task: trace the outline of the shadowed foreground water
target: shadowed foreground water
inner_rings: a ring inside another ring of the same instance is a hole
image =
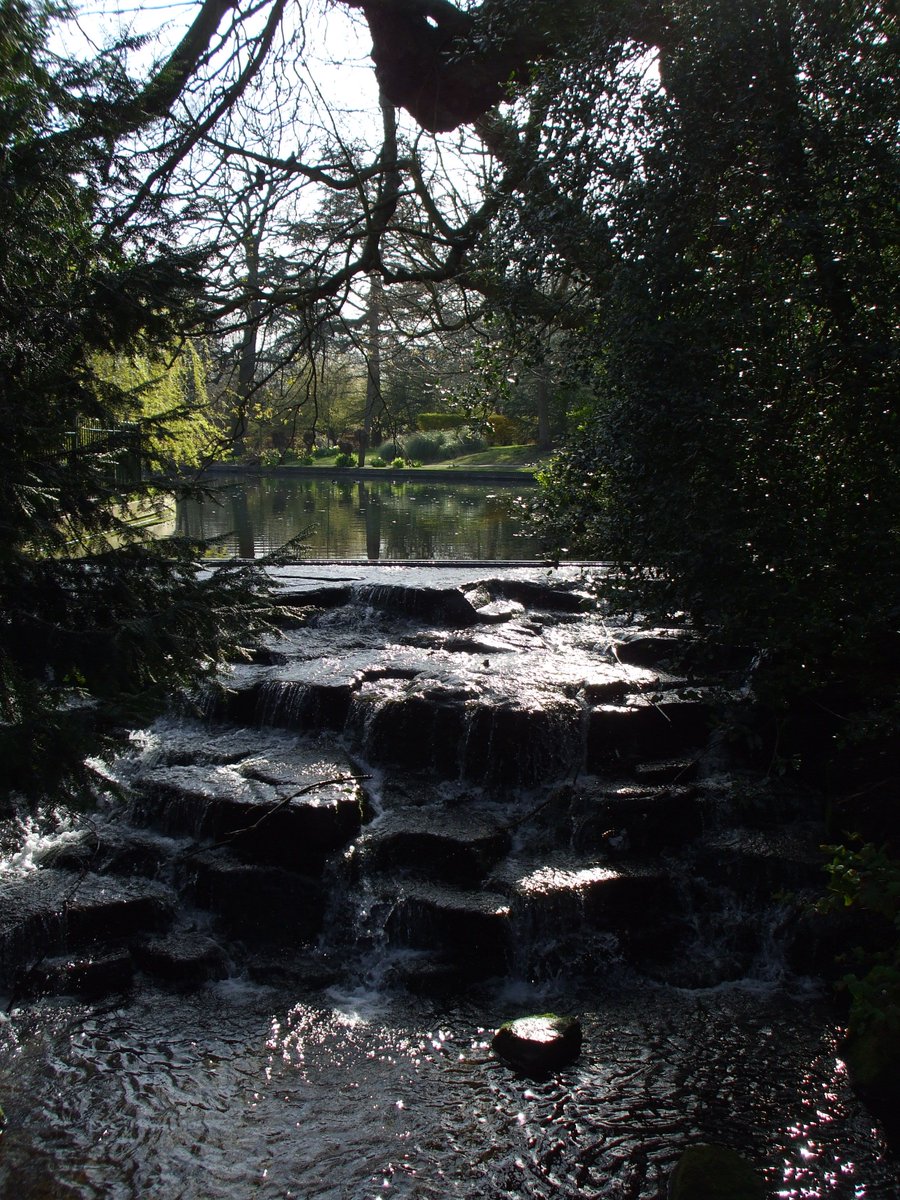
[[[447,1008],[372,991],[302,996],[230,982],[187,996],[149,990],[123,1005],[96,1009],[62,1002],[14,1013],[0,1028],[0,1085],[9,1120],[0,1151],[0,1192],[7,1197],[94,1200],[313,1197],[323,1200],[486,1198],[662,1198],[671,1168],[685,1144],[710,1139],[738,1147],[764,1169],[775,1195],[793,1200],[897,1197],[900,1177],[883,1156],[878,1133],[849,1090],[825,1011],[812,997],[746,986],[693,993],[643,985],[613,972],[604,988],[588,997],[563,987],[541,997],[490,993]],[[578,1064],[542,1084],[524,1080],[490,1055],[489,1039],[498,1021],[539,1003],[582,1013],[586,1044]]]

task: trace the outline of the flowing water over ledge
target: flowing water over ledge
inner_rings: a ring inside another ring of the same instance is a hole
[[[135,739],[134,753],[113,768],[130,801],[114,801],[88,820],[63,814],[9,836],[0,885],[0,971],[11,998],[0,1028],[0,1099],[8,1119],[0,1141],[0,1195],[28,1200],[184,1200],[437,1198],[663,1200],[673,1163],[691,1142],[721,1142],[745,1152],[784,1200],[896,1200],[900,1176],[875,1123],[851,1092],[838,1052],[839,1017],[810,971],[808,947],[787,944],[779,888],[807,888],[818,872],[808,812],[777,821],[745,797],[707,733],[713,668],[696,661],[687,678],[671,665],[680,634],[623,627],[593,604],[590,575],[580,572],[300,567],[280,572],[286,627],[256,662],[236,668],[227,692],[207,699],[207,719],[171,718]],[[509,1017],[548,1009],[580,1015],[585,1047],[574,1065],[540,1082],[521,1077],[489,1051],[493,1030]],[[105,995],[92,1001],[48,993],[85,989],[87,959],[105,970]],[[717,692],[741,699],[732,672],[718,664]]]

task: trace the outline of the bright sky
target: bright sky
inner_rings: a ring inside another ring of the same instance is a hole
[[[303,9],[306,33],[305,66],[325,99],[339,108],[350,104],[356,109],[377,110],[377,88],[370,56],[371,39],[364,21],[359,15],[341,5],[322,0],[295,0],[293,12],[289,9],[288,21]],[[147,37],[146,45],[130,56],[130,69],[137,75],[144,74],[154,62],[164,57],[178,41],[195,16],[200,5],[199,0],[133,5],[127,0],[74,0],[76,22],[65,26],[65,51],[91,56],[105,45],[127,36]]]

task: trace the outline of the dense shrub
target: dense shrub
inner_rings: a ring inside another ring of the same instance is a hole
[[[445,450],[445,438],[443,433],[439,431],[430,434],[420,433],[414,433],[406,437],[403,441],[402,450],[406,456],[416,458],[425,463],[435,462],[448,456]]]
[[[468,423],[468,419],[464,413],[421,413],[417,419],[418,427],[421,431],[430,432],[457,429]]]
[[[493,446],[519,444],[524,441],[523,432],[519,422],[501,413],[493,413],[488,416],[487,421],[491,431],[489,437],[489,444]]]

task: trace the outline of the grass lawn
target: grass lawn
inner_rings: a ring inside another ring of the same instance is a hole
[[[530,470],[540,466],[549,459],[551,452],[539,450],[535,445],[494,446],[486,450],[429,465],[431,468],[444,469],[486,470],[494,468]]]

